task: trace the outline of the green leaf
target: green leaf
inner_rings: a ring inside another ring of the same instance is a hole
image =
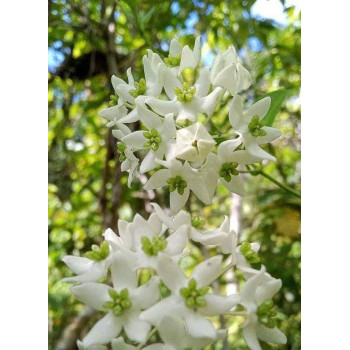
[[[275,120],[275,118],[277,114],[280,110],[283,103],[287,97],[290,93],[290,90],[288,90],[282,89],[284,90],[279,90],[271,92],[261,97],[263,98],[269,96],[270,96],[271,100],[271,105],[269,110],[265,117],[261,120],[265,123],[266,126],[272,126]]]

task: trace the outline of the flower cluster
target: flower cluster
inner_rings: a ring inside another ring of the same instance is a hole
[[[144,77],[136,82],[130,68],[127,72],[128,82],[113,75],[112,84],[116,94],[111,97],[110,107],[99,114],[108,121],[107,126],[113,128],[112,133],[119,140],[117,147],[122,171],[129,171],[128,186],[137,174],[150,173],[145,190],[167,186],[170,192],[170,214],[153,202],[153,211],[147,221],[137,213],[132,222],[118,221],[118,234],[107,228],[100,246],[94,245],[84,257],[66,256],[62,259],[76,275],[63,280],[75,284],[71,289],[76,299],[105,314],[78,344],[80,350],[105,350],[109,344],[113,350],[141,349],[157,331],[162,343],[145,345],[144,350],[201,349],[207,345],[225,338],[227,330],[216,328],[211,317],[221,315],[246,317],[242,326],[244,337],[250,349],[261,350],[260,341],[282,344],[286,343],[286,337],[276,326],[276,312],[272,299],[281,287],[281,281],[268,274],[259,257],[259,243],[239,242],[237,234],[230,228],[229,218],[225,217],[220,227],[210,231],[203,229],[205,221],[182,210],[192,191],[204,204],[211,204],[218,182],[232,192],[243,195],[244,189],[240,174],[243,167],[264,160],[275,159],[260,147],[279,137],[281,131],[265,125],[264,118],[269,110],[271,101],[269,97],[263,98],[245,110],[240,92],[249,88],[251,81],[250,73],[244,68],[233,47],[217,55],[211,68],[201,66],[200,38],[197,37],[193,50],[174,39],[170,42],[169,56],[162,60],[159,55],[149,50],[143,58]],[[229,99],[229,120],[232,130],[226,135],[213,135],[207,124],[222,98]],[[240,294],[220,295],[212,283],[229,270],[235,272],[239,270],[246,280]],[[192,269],[188,277],[182,267],[183,258],[190,254],[192,245],[216,249],[217,254],[201,262]]]
[[[216,329],[208,317],[226,314],[245,316],[246,320],[243,326],[244,335],[250,349],[260,349],[259,340],[275,343],[285,343],[286,338],[275,325],[276,312],[273,308],[272,296],[281,288],[281,281],[273,278],[266,272],[263,265],[258,271],[251,266],[260,262],[258,253],[260,246],[256,243],[238,243],[236,234],[229,226],[229,221],[226,216],[220,227],[211,231],[201,229],[203,222],[197,217],[192,218],[188,212],[181,210],[174,216],[170,216],[154,202],[154,211],[147,220],[137,214],[131,223],[119,219],[118,226],[119,236],[109,229],[104,233],[104,240],[98,248],[95,244],[85,257],[67,256],[62,259],[77,276],[65,278],[66,282],[77,283],[70,290],[82,302],[97,310],[102,311],[105,315],[78,344],[80,349],[107,349],[106,344],[112,343],[112,349],[137,349],[119,336],[123,329],[129,340],[143,344],[147,341],[152,326],[156,327],[163,342],[147,346],[143,349],[201,349],[205,346],[225,337],[226,329]],[[240,294],[222,295],[213,292],[212,283],[231,267],[242,271],[247,280]],[[186,276],[180,265],[180,259],[191,252],[186,248],[191,241],[206,247],[216,247],[220,253],[196,265],[190,276]],[[112,287],[99,281],[109,275],[109,270],[112,282]],[[224,253],[228,262],[223,262]],[[243,310],[235,313],[236,308]],[[146,279],[142,279],[146,272]]]
[[[238,93],[249,88],[251,84],[251,75],[240,61],[233,47],[217,55],[211,68],[202,66],[200,62],[201,55],[200,38],[197,36],[193,50],[174,39],[170,42],[169,56],[163,60],[158,54],[148,50],[143,59],[144,77],[136,83],[130,68],[127,72],[128,82],[113,75],[112,84],[116,94],[111,97],[111,106],[101,112],[100,116],[108,120],[107,126],[113,128],[112,133],[119,140],[118,145],[122,171],[129,171],[128,186],[137,174],[151,173],[144,189],[154,189],[168,186],[170,193],[170,207],[173,213],[177,212],[185,205],[191,191],[206,205],[210,205],[219,180],[229,191],[244,196],[244,189],[240,174],[242,167],[264,160],[274,160],[274,157],[260,147],[274,140],[282,134],[279,130],[265,125],[264,118],[270,107],[271,101],[270,97],[265,97],[244,110],[243,99]],[[227,140],[219,144],[217,135],[212,135],[207,125],[222,97],[229,98],[229,121],[232,127]],[[134,127],[129,127],[132,122]]]

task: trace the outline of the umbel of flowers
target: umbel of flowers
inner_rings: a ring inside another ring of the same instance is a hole
[[[281,280],[273,278],[260,263],[259,252],[260,247],[257,243],[239,242],[226,216],[219,228],[209,231],[203,229],[203,221],[182,210],[192,191],[199,200],[207,205],[211,204],[218,182],[234,193],[244,195],[244,186],[240,175],[248,165],[275,158],[260,147],[280,137],[280,131],[265,124],[264,119],[270,107],[271,97],[263,98],[245,110],[240,92],[251,86],[251,75],[240,61],[233,47],[217,55],[211,67],[201,67],[200,37],[197,37],[193,50],[174,39],[170,42],[169,56],[163,59],[151,50],[143,57],[144,77],[136,83],[130,68],[127,72],[128,82],[113,75],[112,84],[116,94],[111,97],[110,107],[100,113],[118,140],[117,148],[122,170],[129,172],[128,185],[140,174],[148,174],[145,190],[167,187],[170,193],[170,212],[153,203],[153,212],[147,221],[137,213],[132,222],[118,221],[118,235],[108,228],[100,246],[94,245],[84,257],[66,256],[62,259],[76,275],[63,280],[76,284],[70,289],[78,300],[105,314],[78,344],[79,349],[123,349],[169,350],[174,349],[199,349],[226,337],[227,329],[216,329],[209,317],[223,315],[244,317],[243,334],[250,349],[261,350],[260,341],[282,344],[286,343],[286,337],[276,326],[276,312],[272,299],[281,287]],[[226,140],[218,144],[218,137],[210,133],[207,124],[223,96],[230,97],[228,118],[233,130],[225,136]],[[189,254],[189,241],[207,247],[217,247],[218,254],[196,265],[190,276],[186,276],[180,265],[181,259]],[[239,294],[219,295],[212,289],[212,283],[228,270],[241,271],[246,281]],[[156,331],[163,342],[143,347]],[[192,71],[193,82],[186,78],[188,69]],[[101,279],[111,281],[111,284],[100,283]],[[138,127],[129,128],[130,123],[136,123]]]

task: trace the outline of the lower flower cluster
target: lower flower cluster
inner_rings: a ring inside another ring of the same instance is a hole
[[[78,344],[79,349],[98,350],[107,349],[108,344],[115,350],[141,349],[156,331],[163,342],[149,345],[142,348],[149,350],[200,349],[209,344],[226,338],[227,329],[216,329],[210,317],[219,315],[244,316],[243,333],[249,348],[255,350],[262,349],[258,340],[280,344],[286,343],[286,337],[276,326],[275,320],[277,313],[274,308],[272,298],[281,287],[281,281],[270,276],[263,265],[257,270],[250,265],[260,263],[258,243],[244,242],[239,245],[236,233],[231,229],[227,216],[219,228],[209,231],[202,230],[203,221],[197,217],[192,218],[188,212],[181,210],[174,216],[170,216],[156,204],[152,204],[154,211],[146,221],[137,213],[132,222],[118,221],[118,235],[108,228],[104,234],[104,240],[100,246],[92,245],[92,250],[86,253],[84,257],[66,256],[62,259],[76,275],[63,280],[75,284],[71,290],[77,299],[96,310],[102,311],[104,315]],[[239,294],[221,295],[214,292],[211,284],[230,269],[242,271],[246,281]],[[188,248],[191,241],[207,247],[217,247],[218,254],[203,261],[194,267],[190,276],[186,275],[180,265],[181,259],[191,252]],[[112,284],[100,283],[102,279]]]

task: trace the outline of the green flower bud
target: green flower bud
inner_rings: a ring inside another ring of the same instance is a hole
[[[129,91],[129,94],[133,97],[135,98],[141,95],[145,94],[146,90],[146,82],[144,78],[143,78],[138,82],[134,82],[134,85],[135,89]]]
[[[141,239],[142,249],[147,255],[154,256],[158,255],[159,252],[163,250],[167,247],[167,242],[165,238],[162,236],[157,235],[153,236],[152,241],[148,238],[149,237],[143,236]]]
[[[186,306],[190,308],[194,308],[202,307],[206,306],[206,301],[204,297],[208,292],[209,291],[209,287],[203,287],[199,289],[197,289],[197,285],[196,280],[192,279],[188,282],[188,286],[187,288],[185,287],[180,289],[180,294],[184,300]]]
[[[145,142],[143,146],[148,149],[149,148],[150,148],[154,151],[157,151],[159,148],[160,143],[161,145],[162,139],[160,135],[157,130],[153,128],[152,130],[143,133],[143,134],[146,139],[148,139],[149,140]]]
[[[206,221],[205,220],[200,218],[196,216],[191,218],[191,225],[196,228],[198,229],[202,227],[206,224]]]
[[[266,131],[262,129],[265,125],[265,123],[259,120],[261,119],[257,115],[252,118],[250,124],[249,122],[248,128],[249,132],[255,137],[261,136],[265,136],[266,135]]]
[[[181,89],[179,86],[174,89],[174,92],[177,97],[178,101],[183,102],[191,102],[196,92],[196,87],[194,86],[190,86],[189,83],[185,82],[184,82]]]
[[[222,164],[222,165],[219,172],[220,177],[224,178],[225,181],[230,182],[231,180],[231,176],[237,176],[239,173],[237,169],[238,165],[238,163],[234,162],[230,163],[229,162]]]
[[[187,182],[180,176],[176,176],[168,179],[167,182],[169,186],[169,191],[172,192],[176,190],[177,188],[178,193],[182,195],[184,194],[184,190],[187,186]]]

